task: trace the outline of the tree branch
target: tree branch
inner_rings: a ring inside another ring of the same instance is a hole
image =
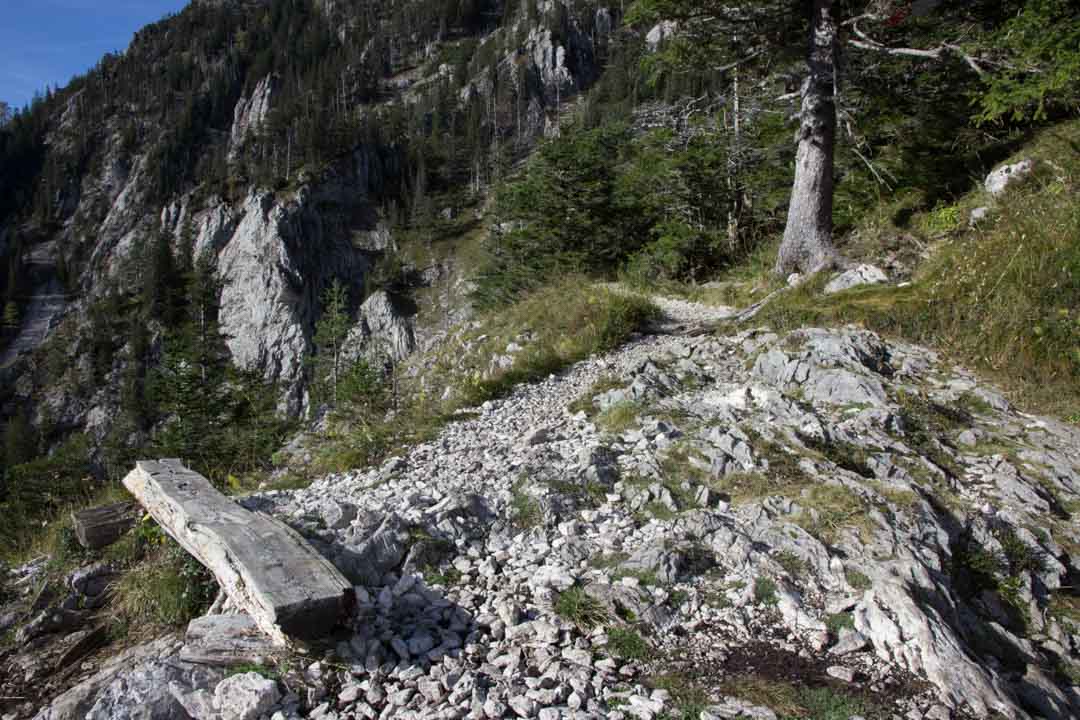
[[[860,49],[877,51],[891,55],[913,57],[940,61],[947,53],[955,54],[965,61],[979,77],[984,77],[986,73],[980,65],[978,60],[965,52],[957,45],[945,43],[935,48],[927,50],[903,47],[897,48],[884,45],[871,37],[858,27],[858,20],[876,17],[872,15],[864,15],[849,21],[852,30],[858,39],[850,39],[848,45]]]
[[[724,73],[750,61],[762,55],[766,51],[762,48],[759,49],[740,59],[729,63],[725,65],[713,68],[713,71],[717,73]]]

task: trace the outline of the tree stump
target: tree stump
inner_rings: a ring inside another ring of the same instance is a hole
[[[121,502],[78,511],[71,513],[73,525],[78,541],[84,548],[96,550],[108,546],[115,542],[135,524],[138,518],[138,505],[133,502]]]

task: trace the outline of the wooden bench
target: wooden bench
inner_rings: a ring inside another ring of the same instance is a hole
[[[315,551],[297,532],[267,514],[248,511],[215,489],[207,479],[184,466],[178,459],[139,462],[122,482],[165,531],[214,574],[220,586],[236,606],[247,612],[263,632],[279,645],[287,644],[286,635],[309,639],[325,635],[354,608],[353,587],[331,563]]]

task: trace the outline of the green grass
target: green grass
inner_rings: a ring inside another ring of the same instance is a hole
[[[808,572],[808,567],[804,561],[797,555],[790,551],[785,550],[776,554],[773,558],[792,578],[798,579]]]
[[[615,435],[620,434],[637,426],[638,418],[642,408],[640,404],[630,401],[624,401],[613,405],[600,412],[595,419],[595,424],[603,431]]]
[[[570,413],[584,412],[591,417],[595,416],[598,411],[595,402],[597,397],[612,390],[620,389],[626,387],[626,382],[613,376],[605,376],[599,380],[583,395],[569,404],[568,409]]]
[[[708,693],[699,685],[682,674],[674,673],[668,673],[646,679],[646,686],[651,688],[667,690],[670,694],[673,712],[669,711],[664,715],[672,720],[699,720],[701,714],[711,703]]]
[[[1080,152],[1080,121],[1073,120],[1045,130],[1015,157],[1031,157],[1040,163],[1032,179],[1014,188],[995,205],[995,220],[975,229],[957,228],[953,208],[947,207],[916,214],[902,232],[922,234],[924,243],[933,244],[933,256],[919,267],[910,286],[866,286],[826,297],[821,291],[828,277],[820,277],[776,297],[753,321],[781,330],[852,323],[938,348],[956,360],[974,367],[1001,385],[1020,407],[1072,417],[1080,410],[1080,247]],[[984,201],[981,189],[958,203],[964,208]],[[931,231],[950,229],[945,239],[937,239]],[[871,259],[885,248],[870,248],[864,252]]]
[[[1056,591],[1051,593],[1048,609],[1048,614],[1067,626],[1073,628],[1073,632],[1080,632],[1080,595],[1070,594],[1064,591]]]
[[[458,377],[457,383],[465,406],[477,405],[485,401],[503,396],[518,384],[543,378],[589,356],[616,348],[657,315],[658,309],[648,300],[637,295],[617,293],[596,285],[583,276],[571,276],[554,285],[536,291],[512,306],[490,313],[481,319],[481,328],[474,332],[476,343],[465,357],[453,356],[450,374]],[[504,351],[507,344],[525,333],[531,333],[532,339],[524,350],[516,354],[511,368],[489,373],[491,359]]]
[[[613,574],[613,580],[616,581],[626,577],[632,577],[637,579],[642,586],[651,587],[660,586],[662,583],[654,572],[645,570],[630,570],[619,568]]]
[[[871,481],[867,484],[888,503],[893,505],[900,509],[910,511],[917,507],[920,499],[918,494],[910,490],[899,488],[891,487],[882,482]]]
[[[799,434],[799,440],[810,449],[817,452],[834,464],[841,468],[865,478],[873,478],[874,474],[867,462],[871,453],[866,448],[850,443],[834,439],[821,439],[810,435]]]
[[[6,498],[0,504],[0,515],[5,519],[0,524],[0,560],[16,565],[34,557],[46,555],[59,559],[57,554],[73,549],[65,539],[73,536],[70,515],[74,511],[114,502],[130,500],[130,496],[118,482],[98,482],[90,475],[86,459],[90,451],[86,439],[76,435],[52,455],[9,469]]]
[[[517,528],[528,529],[538,526],[543,520],[542,511],[539,501],[525,490],[526,479],[522,479],[517,482],[512,489],[511,503],[512,521]]]
[[[725,680],[721,688],[722,693],[774,710],[782,720],[848,720],[853,716],[878,719],[890,717],[884,708],[875,707],[868,698],[828,685],[810,687],[785,681],[756,676],[742,676]]]
[[[852,614],[848,612],[842,612],[829,615],[825,621],[826,628],[834,637],[839,635],[841,629],[854,629],[854,619]]]
[[[166,628],[183,626],[206,611],[217,592],[217,584],[206,569],[171,539],[163,538],[150,548],[143,560],[125,572],[115,586],[113,604],[119,621],[128,626],[146,626]]]
[[[610,619],[604,605],[596,599],[588,595],[582,586],[574,586],[559,594],[554,604],[554,609],[557,615],[576,625],[583,630],[587,631],[605,623]]]
[[[589,565],[594,568],[604,570],[614,570],[629,558],[629,554],[622,552],[613,553],[593,556],[588,561]]]
[[[459,583],[462,577],[462,573],[456,567],[450,566],[444,570],[440,570],[435,568],[428,568],[424,570],[423,576],[426,584],[433,586],[451,587]]]
[[[663,474],[665,487],[670,491],[678,504],[684,507],[693,506],[695,499],[693,490],[686,490],[682,488],[682,482],[688,482],[693,486],[699,486],[707,482],[707,474],[693,459],[704,463],[705,459],[701,452],[684,440],[680,440],[669,448],[661,461],[661,469]]]
[[[733,473],[712,481],[710,486],[729,497],[732,503],[736,505],[774,495],[797,497],[805,487],[809,486],[814,482],[799,465],[801,456],[780,444],[752,431],[747,433],[750,438],[750,444],[755,455],[768,463],[768,468],[760,471]]]
[[[846,528],[855,529],[865,541],[872,533],[875,526],[869,515],[869,506],[859,495],[846,487],[835,485],[819,485],[809,488],[799,501],[806,509],[793,518],[795,523],[826,544],[834,544],[839,538],[842,531]]]
[[[641,661],[649,659],[652,654],[652,649],[647,641],[635,630],[629,627],[618,626],[608,628],[606,632],[608,639],[607,647],[613,656],[629,661]]]
[[[580,479],[572,480],[561,476],[547,480],[548,487],[558,494],[574,499],[580,507],[593,508],[599,507],[606,499],[606,494],[609,488],[598,482],[585,482]]]
[[[403,371],[396,374],[394,398],[383,398],[395,411],[370,413],[362,402],[335,413],[328,430],[316,449],[313,473],[322,474],[373,465],[412,446],[433,439],[447,423],[460,418],[463,411],[504,396],[520,384],[539,380],[587,357],[617,348],[659,312],[647,299],[610,292],[579,276],[571,276],[552,286],[542,288],[513,305],[480,317],[478,326],[456,342],[449,343],[429,359],[430,367],[418,378],[408,378]],[[492,359],[505,352],[507,345],[527,335],[531,338],[506,369],[492,371]],[[453,388],[448,400],[432,396],[431,388]]]
[[[645,505],[642,519],[651,518],[664,522],[670,522],[678,517],[678,513],[660,501],[652,501]]]
[[[259,664],[249,663],[244,663],[239,665],[233,666],[227,669],[226,674],[227,677],[237,675],[251,673],[255,673],[267,679],[278,680],[281,676],[281,672],[278,668]]]

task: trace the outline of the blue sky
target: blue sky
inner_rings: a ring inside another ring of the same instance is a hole
[[[186,6],[188,0],[0,0],[0,100],[6,101],[14,108],[20,108],[32,99],[35,92],[49,86],[63,86],[75,75],[93,67],[104,53],[125,50],[136,30]]]

